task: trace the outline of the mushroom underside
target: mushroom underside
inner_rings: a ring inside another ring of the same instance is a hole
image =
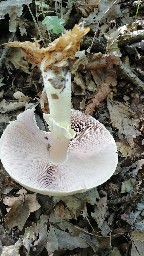
[[[90,116],[87,116],[76,110],[72,110],[71,121],[71,127],[76,132],[76,136],[70,141],[68,151],[68,158],[64,163],[56,164],[51,163],[49,159],[50,146],[52,141],[51,133],[40,130],[36,123],[33,109],[28,109],[18,116],[16,121],[9,124],[3,134],[0,141],[0,157],[4,167],[11,177],[16,181],[25,187],[31,190],[42,194],[55,195],[63,195],[72,194],[85,191],[101,184],[108,180],[114,172],[118,161],[116,144],[112,136],[104,126],[96,120]]]

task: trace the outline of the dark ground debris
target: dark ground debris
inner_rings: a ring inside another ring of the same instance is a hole
[[[144,242],[144,154],[143,146],[144,120],[143,116],[144,84],[144,22],[143,18],[144,6],[143,1],[111,1],[107,0],[63,1],[22,1],[7,0],[0,2],[0,51],[1,55],[0,64],[0,136],[10,121],[15,120],[17,115],[24,110],[28,105],[35,106],[39,126],[43,129],[45,128],[42,116],[42,111],[48,110],[48,104],[44,97],[43,110],[39,103],[43,102],[42,93],[42,80],[39,69],[28,63],[20,49],[5,47],[1,44],[11,41],[31,41],[35,38],[40,41],[42,47],[59,36],[53,33],[53,29],[48,32],[42,22],[45,16],[54,16],[63,17],[65,29],[72,29],[74,25],[81,22],[90,27],[90,32],[86,36],[74,60],[70,62],[70,68],[72,75],[72,101],[73,107],[93,116],[105,125],[108,130],[113,134],[117,144],[119,156],[119,163],[115,174],[104,184],[85,193],[64,197],[49,197],[27,191],[13,181],[5,171],[1,164],[0,171],[0,192],[1,196],[0,207],[0,255],[5,256],[49,255],[60,256],[143,256]]]

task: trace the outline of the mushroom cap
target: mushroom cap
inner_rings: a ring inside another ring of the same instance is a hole
[[[103,183],[109,179],[115,171],[118,161],[117,148],[114,139],[108,130],[101,123],[90,116],[87,116],[81,112],[76,110],[72,110],[71,121],[71,126],[76,133],[75,137],[70,141],[68,151],[68,157],[66,162],[58,164],[52,164],[49,159],[49,155],[50,145],[52,140],[51,133],[40,130],[37,126],[34,113],[34,109],[29,109],[18,115],[16,121],[10,123],[5,130],[0,141],[0,157],[4,167],[11,177],[20,184],[32,191],[47,195],[64,195],[73,194],[86,191]]]

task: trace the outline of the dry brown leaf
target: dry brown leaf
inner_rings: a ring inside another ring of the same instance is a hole
[[[88,13],[94,12],[98,7],[98,3],[99,5],[100,0],[86,0],[82,1],[75,1],[75,5],[77,9],[81,12],[84,17],[86,17],[90,14]]]
[[[43,58],[47,56],[47,60],[45,63],[45,68],[53,64],[55,64],[61,61],[69,58],[73,58],[76,51],[79,50],[80,44],[82,39],[84,35],[88,33],[90,29],[88,28],[83,28],[83,27],[79,25],[75,25],[73,29],[70,31],[65,31],[67,32],[53,42],[49,44],[50,45],[46,48],[40,48],[40,44],[35,39],[35,42],[31,42],[27,41],[23,42],[10,42],[6,44],[8,46],[21,48],[26,54],[28,60],[33,63],[36,64],[40,64]]]
[[[23,70],[25,73],[30,74],[29,65],[27,61],[23,58],[23,54],[21,50],[19,49],[17,49],[13,48],[9,53],[5,61],[5,64],[8,69],[9,69],[10,66],[11,70],[13,66],[17,69]]]
[[[36,198],[36,194],[25,194],[27,193],[26,190],[22,189],[24,190],[20,190],[17,194],[21,194],[20,195],[19,197],[15,196],[17,197],[10,197],[6,196],[3,200],[3,203],[8,206],[11,207],[15,202],[20,200],[24,201],[26,200],[29,205],[30,212],[33,212],[39,209],[40,208],[40,204],[38,202]]]
[[[25,231],[23,240],[23,244],[27,251],[27,254],[25,255],[40,255],[40,254],[46,245],[47,239],[47,228],[48,216],[46,215],[41,215],[39,220],[31,226],[26,228]]]
[[[72,218],[76,219],[79,214],[84,207],[84,198],[82,199],[78,194],[78,197],[74,196],[69,196],[61,198],[61,199],[65,206],[65,216],[66,214],[67,212],[67,219],[71,217]],[[59,197],[55,197],[53,201],[54,201],[55,204],[60,203],[59,201],[60,201]]]
[[[65,207],[64,203],[60,201],[60,202],[55,205],[54,213],[53,211],[50,215],[49,221],[52,223],[59,222],[60,222],[64,220],[68,220],[73,218],[73,216],[69,209],[66,207]]]
[[[131,144],[133,140],[133,138],[135,138],[140,135],[140,133],[138,129],[140,120],[137,117],[135,112],[131,110],[129,106],[123,103],[116,101],[112,101],[108,100],[108,104],[107,104],[110,115],[111,123],[112,121],[112,126],[117,129],[118,129],[119,133],[125,135],[129,143]]]
[[[96,93],[92,95],[91,100],[90,99],[86,108],[86,113],[88,114],[92,114],[96,106],[100,106],[99,105],[107,96],[111,90],[110,86],[111,87],[115,87],[117,83],[116,74],[114,67],[119,65],[119,58],[111,55],[104,55],[101,53],[96,53],[92,55],[87,55],[86,56],[85,51],[79,51],[76,55],[76,59],[71,61],[70,64],[71,73],[74,75],[74,91],[75,95],[81,95],[85,93],[85,89],[88,89],[90,91],[96,91]],[[84,77],[84,80],[80,72],[82,71],[87,71],[87,72]]]
[[[22,230],[25,223],[30,214],[29,205],[26,200],[24,203],[22,200],[19,200],[15,202],[12,206],[10,210],[6,215],[4,219],[5,227],[10,230],[12,228],[16,226],[18,226],[20,230]]]
[[[113,72],[115,75],[115,72],[113,67],[113,65],[118,66],[119,66],[120,62],[120,58],[116,56],[114,56],[110,54],[102,54],[101,52],[93,54],[87,55],[86,55],[85,51],[78,51],[75,56],[76,58],[75,60],[71,60],[71,71],[73,74],[77,71],[86,70],[95,70],[99,71],[106,67],[106,69],[107,67],[110,73],[110,71]]]
[[[3,200],[4,204],[10,207],[11,207],[9,211],[6,215],[4,220],[5,222],[5,226],[9,229],[14,228],[12,227],[18,226],[20,230],[22,230],[25,223],[31,212],[33,212],[39,209],[40,207],[39,203],[38,203],[36,198],[36,194],[31,194],[25,195],[25,193],[21,192],[22,194],[18,197],[5,197]]]

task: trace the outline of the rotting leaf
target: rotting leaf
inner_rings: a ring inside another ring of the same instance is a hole
[[[104,221],[101,227],[101,233],[103,236],[107,236],[110,232],[111,231],[109,226],[107,222],[108,221]]]
[[[29,205],[26,200],[24,203],[22,200],[17,200],[19,201],[15,201],[15,202],[12,206],[10,210],[6,215],[4,219],[5,227],[10,230],[12,228],[16,226],[18,226],[19,229],[22,230],[25,223],[30,214]]]
[[[10,18],[9,27],[9,31],[12,32],[16,32],[17,19],[16,21],[16,19],[22,15],[23,5],[28,5],[33,1],[31,0],[24,0],[18,1],[12,0],[8,0],[6,1],[1,1],[0,6],[0,19],[4,19],[6,14],[8,13]]]
[[[19,69],[23,71],[28,74],[30,74],[29,69],[29,65],[27,61],[23,58],[23,55],[22,50],[13,48],[14,49],[11,49],[5,61],[5,63],[6,67],[12,69],[14,65],[15,69]]]
[[[99,195],[97,190],[98,189],[94,188],[90,190],[84,193],[83,193],[76,195],[64,197],[55,197],[54,196],[53,201],[56,206],[55,207],[54,215],[53,212],[50,217],[50,221],[54,223],[54,220],[57,221],[69,219],[73,218],[75,219],[80,215],[78,214],[82,213],[85,208],[85,204],[88,203],[92,204],[90,205],[95,205],[96,203],[96,199],[99,199]]]
[[[40,220],[36,223],[38,224],[33,224],[33,226],[26,228],[25,231],[23,242],[23,244],[25,247],[28,253],[28,254],[33,255],[39,255],[46,246],[47,240],[47,228],[48,216],[44,215],[41,215]]]
[[[20,197],[15,197],[9,198],[11,197],[5,197],[4,200],[4,204],[5,204],[12,207],[11,208],[9,212],[6,215],[4,219],[4,222],[7,229],[10,229],[16,226],[18,226],[19,229],[22,230],[25,223],[31,212],[33,212],[39,209],[40,207],[36,199],[36,195],[34,194],[31,195],[24,195],[26,196],[21,195]]]
[[[67,232],[61,230],[55,227],[51,226],[50,227],[50,231],[48,233],[47,247],[48,253],[52,253],[56,251],[57,250],[63,249],[66,250],[72,250],[79,247],[80,248],[87,248],[88,246],[88,245],[85,240],[78,236],[73,236],[71,235]]]
[[[90,71],[89,73],[88,71],[85,77],[87,89],[92,92],[94,92],[96,89],[96,85],[94,81],[92,79]]]
[[[73,196],[69,196],[67,197],[63,197],[62,200],[66,206],[66,208],[68,211],[67,213],[70,219],[70,216],[75,219],[79,214],[79,213],[82,209],[83,204],[85,204],[78,198],[80,197]],[[58,202],[60,199],[58,197],[54,197],[54,203]]]
[[[106,13],[109,12],[108,20],[117,18],[121,16],[121,13],[119,5],[115,5],[110,1],[112,0],[106,0],[108,1],[102,0],[99,3],[98,7],[98,11],[97,12],[95,11],[96,12],[91,12],[89,16],[83,20],[85,21],[87,25],[93,24],[97,24],[100,20],[100,22],[104,21],[104,20],[106,17]]]
[[[35,231],[33,226],[29,226],[31,227],[27,227],[25,230],[23,241],[23,244],[29,254],[30,253],[30,249],[31,251],[33,241],[35,241],[36,237],[35,232],[33,231]]]
[[[121,215],[121,219],[125,221],[130,225],[132,226],[133,224],[135,227],[135,224],[138,217],[139,219],[140,211],[131,212],[129,211],[127,212],[126,212]]]
[[[73,237],[78,237],[83,239],[87,244],[87,246],[91,246],[93,249],[95,253],[96,251],[98,246],[98,242],[95,236],[91,234],[87,231],[87,228],[86,230],[82,228],[81,228],[78,226],[74,225],[67,221],[62,222],[58,223],[58,227],[61,228],[59,229],[68,233]]]
[[[36,194],[27,194],[27,191],[24,189],[22,189],[18,191],[17,194],[18,195],[20,196],[12,197],[7,197],[9,196],[4,197],[3,202],[6,205],[10,207],[14,205],[13,204],[17,201],[21,200],[23,201],[27,201],[27,203],[29,206],[30,213],[31,212],[33,212],[39,209],[40,208],[40,204],[38,202],[36,198]]]
[[[133,138],[135,138],[140,135],[140,132],[138,130],[138,126],[140,121],[137,117],[135,112],[131,110],[129,106],[123,103],[116,101],[108,100],[107,103],[108,108],[110,115],[110,117],[112,124],[113,127],[118,129],[119,133],[125,135],[128,141],[129,142],[133,141]]]
[[[58,226],[60,229],[61,230],[68,232],[73,236],[78,236],[80,234],[81,230],[79,229],[77,229],[79,228],[68,221],[67,220],[59,223],[58,222]]]
[[[95,205],[97,201],[96,200],[100,199],[100,198],[97,188],[92,188],[94,189],[89,190],[84,194],[82,195],[84,196],[83,200],[86,202],[90,203],[91,205]]]
[[[26,35],[27,35],[26,26],[25,25],[27,24],[27,20],[23,18],[24,19],[19,19],[18,23],[21,36]]]
[[[144,165],[144,159],[139,159],[139,160],[132,164],[132,168],[134,168],[134,169],[132,173],[133,173],[133,177],[135,177],[137,175],[138,171],[142,169]]]
[[[4,246],[3,249],[1,256],[20,256],[20,254],[19,250],[22,244],[20,240],[18,241],[13,245],[9,246]]]
[[[2,123],[6,124],[10,122],[8,121],[10,121],[8,116],[4,114],[0,114],[0,126]]]
[[[101,53],[96,53],[92,55],[88,56],[87,57],[85,51],[80,51],[75,55],[76,59],[76,60],[70,62],[70,67],[71,71],[74,76],[74,89],[75,95],[80,95],[84,94],[86,89],[90,91],[96,91],[92,96],[88,98],[88,103],[86,109],[86,113],[88,114],[92,114],[95,108],[95,107],[99,106],[102,101],[107,97],[109,93],[112,89],[114,87],[117,85],[117,79],[116,72],[114,66],[118,66],[120,61],[118,57],[113,56],[109,54],[105,55]],[[86,72],[84,77],[82,76],[81,71],[82,71]]]
[[[4,77],[0,78],[0,87],[6,86],[5,85],[5,83],[3,83],[3,78]]]
[[[103,196],[105,197],[101,197],[96,204],[94,210],[95,211],[91,213],[91,215],[96,221],[99,228],[101,229],[102,226],[105,219],[105,216],[107,208],[107,196]]]
[[[81,12],[84,17],[87,17],[89,13],[93,12],[94,11],[98,8],[98,3],[99,5],[100,0],[90,0],[86,1],[88,0],[81,1],[77,0],[79,1],[75,1],[74,3],[77,9]]]
[[[133,178],[128,179],[130,180],[126,180],[122,182],[121,189],[121,193],[129,193],[133,191],[135,186],[136,186],[136,180]]]
[[[70,212],[69,209],[67,209],[62,201],[61,201],[55,205],[54,212],[51,212],[49,219],[49,220],[51,223],[55,223],[60,222],[64,220],[68,220],[72,218],[73,218],[73,217]]]
[[[144,220],[140,220],[139,222],[138,219],[135,223],[134,228],[135,226],[135,230],[144,231]]]
[[[50,229],[48,233],[47,246],[47,250],[50,256],[52,253],[52,256],[55,251],[58,251],[59,247],[58,240],[55,233],[54,229],[51,225],[50,228]]]
[[[3,246],[8,246],[16,244],[15,243],[14,239],[13,239],[9,236],[7,232],[4,228],[3,225],[0,225],[0,240]],[[1,244],[0,246],[0,256],[2,251],[1,248]]]

